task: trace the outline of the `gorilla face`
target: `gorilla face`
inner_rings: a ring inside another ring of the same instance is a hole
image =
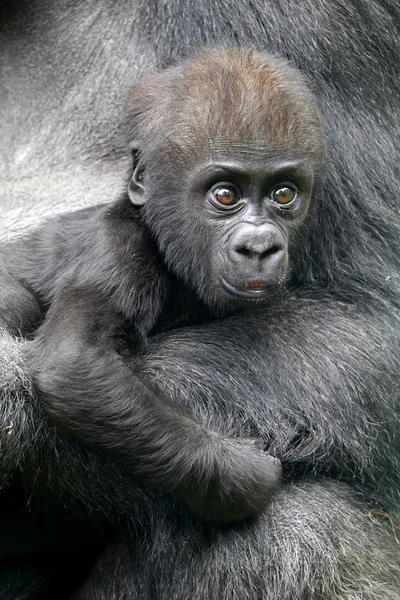
[[[144,206],[144,217],[169,268],[208,304],[225,310],[269,300],[283,288],[290,272],[291,259],[302,242],[313,207],[314,189],[321,176],[324,153],[324,139],[320,116],[313,97],[294,70],[285,63],[262,54],[231,51],[226,52],[210,51],[195,62],[153,76],[137,87],[137,104],[141,104],[137,161],[130,187],[131,202]],[[194,69],[198,61],[201,65],[201,72]]]
[[[199,169],[190,187],[189,195],[196,198],[204,226],[209,230],[210,248],[203,248],[203,254],[208,255],[209,281],[219,302],[239,302],[267,299],[285,284],[289,272],[290,256],[301,239],[300,231],[311,208],[314,176],[307,161],[273,153],[267,149],[255,151],[250,143],[236,150],[234,159],[231,152],[219,153],[218,159]]]

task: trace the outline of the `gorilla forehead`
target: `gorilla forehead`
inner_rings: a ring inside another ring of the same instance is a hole
[[[141,116],[141,121],[137,123],[137,136],[148,149],[173,151],[176,158],[202,154],[209,148],[223,144],[238,148],[242,144],[261,148],[265,147],[284,148],[293,144],[301,148],[303,153],[312,154],[321,150],[322,130],[320,115],[313,95],[304,83],[298,71],[290,67],[287,62],[264,53],[247,50],[232,49],[228,50],[206,50],[181,65],[151,76],[141,82],[134,93],[135,108]]]
[[[151,180],[156,183],[157,190],[167,186],[171,193],[176,188],[181,189],[187,185],[196,184],[200,188],[209,182],[209,178],[215,178],[219,172],[222,179],[231,177],[235,172],[238,177],[249,177],[254,178],[272,176],[279,171],[285,171],[304,176],[310,176],[315,180],[319,180],[323,173],[324,163],[324,148],[320,139],[316,140],[315,148],[311,149],[311,144],[306,153],[304,146],[296,138],[285,143],[261,142],[250,140],[237,140],[227,137],[227,139],[206,140],[200,144],[196,144],[194,139],[185,143],[167,140],[165,144],[160,144],[153,154],[153,160],[147,170]],[[149,180],[148,185],[152,187]]]

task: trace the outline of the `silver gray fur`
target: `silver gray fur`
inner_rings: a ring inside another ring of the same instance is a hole
[[[365,181],[380,191],[384,186],[387,203],[376,193],[376,211],[387,223],[398,219],[399,96],[400,12],[397,0],[302,0],[256,1],[244,0],[137,0],[68,0],[3,1],[0,15],[0,239],[7,240],[25,232],[49,216],[114,199],[124,188],[130,163],[124,118],[131,85],[143,72],[170,64],[177,58],[204,44],[257,46],[289,57],[305,72],[327,118],[327,132],[332,142],[330,185],[346,176],[349,163],[356,173],[348,186],[349,196],[363,199]],[[196,526],[173,509],[155,504],[155,518],[149,525],[149,543],[132,548],[128,541],[108,547],[83,589],[73,597],[82,600],[133,600],[150,598],[160,600],[400,600],[400,570],[397,547],[390,527],[372,525],[367,516],[369,505],[350,486],[313,480],[312,471],[303,482],[288,483],[266,514],[243,531],[212,532],[206,541]],[[39,450],[43,425],[23,361],[29,342],[17,342],[4,332],[0,338],[1,477],[4,484],[23,458],[28,461]],[[81,472],[70,492],[96,514],[96,503],[89,505],[84,481],[92,473],[88,483],[106,514],[116,505],[121,512],[129,510],[129,494],[112,495],[120,476],[98,459],[82,458],[78,450],[68,450],[52,431],[46,433],[61,470]],[[169,364],[168,339],[160,344],[160,360],[143,367],[162,389],[183,402],[201,393],[208,397],[207,378],[201,370],[191,383],[194,371],[187,371],[181,388],[175,384],[185,361]],[[375,234],[382,240],[381,254],[371,252],[367,236],[359,254],[372,264],[398,260],[384,253],[385,227]],[[27,600],[26,590],[37,583],[24,584],[19,571],[4,593],[4,600]],[[398,326],[389,330],[382,327],[382,344],[399,349]],[[387,279],[398,291],[398,273],[382,269],[382,283]],[[231,381],[238,394],[251,394],[251,383]],[[352,222],[336,223],[334,231],[352,230]],[[393,461],[399,463],[398,440],[393,439]],[[99,461],[100,477],[94,469],[85,471],[85,460],[92,465]],[[398,489],[387,490],[388,499],[398,497]],[[50,486],[58,486],[56,468]],[[390,397],[394,408],[398,392]],[[158,578],[152,589],[150,581],[154,575]],[[342,140],[335,155],[336,139]],[[367,326],[361,335],[369,336]],[[399,358],[392,353],[393,364]]]

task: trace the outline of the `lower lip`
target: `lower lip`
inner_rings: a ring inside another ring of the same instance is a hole
[[[232,295],[244,298],[254,299],[261,298],[267,296],[270,292],[270,287],[265,284],[252,284],[246,287],[241,288],[237,288],[233,286],[221,278],[222,284],[226,291]]]

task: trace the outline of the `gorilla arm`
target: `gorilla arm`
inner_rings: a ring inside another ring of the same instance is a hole
[[[264,454],[253,444],[224,439],[200,426],[190,414],[157,397],[137,379],[113,347],[113,336],[115,332],[115,314],[102,296],[86,289],[61,292],[53,303],[33,344],[31,369],[41,394],[41,404],[49,416],[65,431],[115,460],[125,473],[130,473],[134,479],[150,485],[159,486],[183,499],[200,518],[222,522],[241,519],[261,510],[266,504],[279,481],[279,462]]]
[[[143,374],[178,402],[186,404],[194,409],[198,406],[229,435],[262,435],[269,451],[280,459],[288,472],[295,469],[298,474],[311,470],[316,474],[331,475],[362,486],[388,511],[399,503],[400,442],[398,432],[400,413],[398,399],[398,340],[392,325],[397,318],[393,306],[381,306],[374,311],[363,312],[357,307],[326,297],[311,298],[291,292],[278,306],[216,323],[166,334],[151,340],[148,351],[141,361]]]
[[[117,346],[128,323],[106,294],[98,293],[99,285],[82,284],[82,278],[97,278],[113,287],[112,274],[125,283],[121,298],[131,298],[137,289],[143,292],[147,281],[159,281],[148,273],[152,262],[141,236],[133,236],[134,225],[123,213],[121,226],[116,227],[121,254],[109,252],[108,237],[101,230],[94,210],[94,223],[90,213],[78,213],[74,216],[61,218],[25,239],[4,250],[3,262],[13,276],[7,276],[12,285],[2,289],[3,303],[13,315],[16,307],[8,305],[7,289],[22,285],[19,281],[31,281],[34,289],[47,291],[50,307],[30,349],[31,360],[29,373],[33,375],[40,394],[40,406],[55,423],[74,440],[78,440],[119,464],[126,478],[173,493],[184,500],[197,515],[206,520],[227,521],[242,519],[261,510],[268,502],[272,493],[279,484],[280,467],[279,462],[263,453],[252,440],[230,440],[206,429],[187,412],[158,397],[142,384],[117,351]],[[5,420],[8,424],[8,412],[12,413],[16,430],[18,419],[23,425],[24,448],[43,433],[44,425],[37,413],[38,407],[32,409],[36,417],[34,421],[24,418],[24,410],[31,410],[31,403],[15,407],[10,396]],[[144,257],[146,283],[140,283],[140,265],[135,269],[130,255]],[[156,290],[153,295],[145,293],[145,307],[155,316],[157,312]],[[14,447],[12,453],[13,463],[23,466],[23,456]],[[110,217],[112,224],[120,216],[119,209]],[[136,254],[132,249],[132,238],[138,242]],[[86,251],[82,252],[81,240],[88,241]],[[71,283],[73,272],[81,285]],[[60,282],[67,271],[66,284],[64,288]],[[20,317],[23,324],[24,311],[21,305]],[[124,264],[131,275],[125,277]],[[126,251],[125,234],[130,250]],[[89,214],[89,226],[84,226]],[[31,293],[24,287],[27,296]]]

